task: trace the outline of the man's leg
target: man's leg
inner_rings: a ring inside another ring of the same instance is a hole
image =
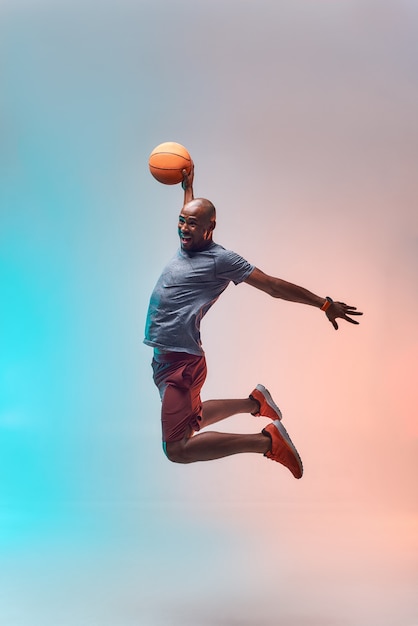
[[[238,414],[248,414],[257,412],[259,409],[259,402],[249,397],[245,399],[210,400],[206,401],[202,403],[202,413],[200,425],[201,429],[232,416]]]
[[[280,420],[275,420],[263,429],[261,433],[253,434],[236,434],[213,432],[200,433],[194,436],[186,436],[180,441],[166,442],[166,454],[171,461],[181,463],[192,463],[198,461],[207,461],[242,453],[261,453],[289,469],[295,478],[300,479],[304,473],[301,459]]]
[[[177,441],[166,441],[165,450],[167,456],[171,461],[183,463],[212,460],[241,453],[258,453],[265,454],[271,450],[271,438],[267,435],[262,433],[250,434],[241,434],[221,433],[212,431],[198,434],[193,436],[193,431],[190,427],[182,439]],[[280,409],[274,403],[269,393],[262,385],[258,385],[249,397],[242,399],[223,399],[209,400],[202,403],[201,416],[199,423],[201,429],[237,414],[250,414],[259,415],[262,404],[266,410],[262,414],[281,419]],[[166,391],[171,394],[179,394],[179,390],[172,388]],[[266,403],[267,398],[277,411],[272,410]],[[263,394],[258,390],[263,389]]]
[[[212,400],[207,401],[202,404],[202,418],[200,422],[201,428],[220,421],[238,413],[250,413],[258,416],[260,409],[274,418],[279,412],[280,418],[274,420],[259,433],[253,434],[241,434],[223,433],[210,431],[193,435],[193,427],[188,427],[186,434],[181,440],[165,442],[165,451],[168,459],[174,462],[186,464],[201,461],[208,461],[242,453],[259,453],[287,467],[296,478],[301,478],[303,473],[302,462],[298,453],[281,422],[281,413],[268,392],[264,396],[259,393],[246,399]],[[258,390],[266,391],[264,387],[257,386]],[[267,397],[270,404],[264,405]],[[271,404],[275,407],[273,411]]]
[[[280,409],[274,401],[269,391],[263,385],[258,384],[248,398],[240,400],[211,400],[203,402],[202,407],[201,429],[236,414],[241,414],[250,413],[257,416],[261,415],[269,418],[273,420],[282,420],[282,415]]]
[[[198,461],[205,461],[212,460],[241,453],[255,453],[266,454],[271,448],[271,439],[262,433],[252,434],[236,434],[213,432],[212,431],[198,434],[193,436],[187,435],[180,441],[166,442],[166,453],[168,458],[172,461],[180,463],[190,463]]]
[[[190,427],[180,441],[166,442],[165,450],[168,458],[173,461],[183,463],[210,460],[245,452],[266,453],[269,449],[270,443],[269,438],[262,434],[248,435],[213,432],[201,433],[193,436],[193,431]],[[260,403],[250,397],[243,399],[209,400],[202,403],[201,419],[199,423],[200,428],[203,428],[237,414],[257,412]],[[180,395],[179,390],[171,388],[166,392],[175,397]]]

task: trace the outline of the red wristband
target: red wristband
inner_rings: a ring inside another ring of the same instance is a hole
[[[329,297],[327,296],[324,303],[321,307],[321,311],[322,311],[326,312],[331,305],[332,303],[333,305],[333,300]]]

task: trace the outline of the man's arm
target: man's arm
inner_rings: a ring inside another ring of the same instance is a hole
[[[184,191],[184,206],[189,202],[194,199],[193,185],[194,175],[194,164],[192,160],[191,165],[191,169],[188,175],[186,170],[182,170],[183,176],[182,187]]]
[[[325,311],[327,317],[335,329],[339,329],[335,318],[341,318],[348,322],[355,324],[360,323],[347,316],[363,315],[354,307],[341,302],[334,302],[329,298],[320,297],[302,287],[275,277],[269,276],[256,267],[245,281],[246,283],[263,291],[273,297],[293,302],[300,303],[316,307]]]

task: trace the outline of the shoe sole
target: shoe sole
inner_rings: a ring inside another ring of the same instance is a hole
[[[279,432],[282,437],[285,441],[296,459],[301,473],[301,477],[303,473],[303,466],[301,458],[297,450],[289,436],[284,426],[278,419],[272,422]]]
[[[269,391],[261,384],[257,384],[256,388],[264,397],[266,401],[266,402],[270,407],[272,409],[277,413],[279,421],[280,420],[282,419],[282,413],[280,409],[276,404],[273,399]]]

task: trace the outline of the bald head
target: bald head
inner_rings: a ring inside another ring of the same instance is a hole
[[[182,207],[190,214],[198,214],[205,220],[208,225],[212,223],[213,224],[212,231],[215,226],[216,220],[216,211],[215,207],[211,201],[207,199],[203,198],[195,198]]]

